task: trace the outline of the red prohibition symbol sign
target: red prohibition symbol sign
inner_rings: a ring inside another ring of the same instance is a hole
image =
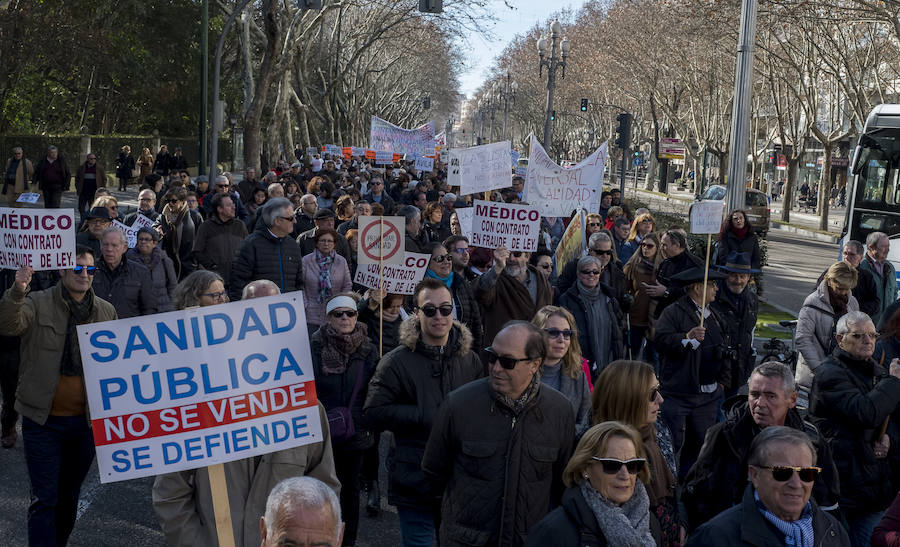
[[[370,223],[366,226],[362,234],[361,239],[363,243],[361,247],[364,254],[369,258],[373,260],[389,260],[397,253],[403,244],[400,238],[399,230],[392,223],[382,220]]]

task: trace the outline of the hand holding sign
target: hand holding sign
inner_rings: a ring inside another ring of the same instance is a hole
[[[15,278],[15,286],[19,292],[23,293],[27,291],[28,286],[31,282],[34,270],[29,266],[24,266],[16,271]]]
[[[510,255],[510,251],[504,246],[500,246],[495,250],[493,254],[494,262],[494,268],[495,272],[499,275],[505,269],[507,261]]]

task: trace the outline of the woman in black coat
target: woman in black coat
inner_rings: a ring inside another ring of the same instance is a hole
[[[729,253],[734,251],[747,253],[750,257],[752,269],[761,270],[761,263],[759,238],[755,233],[744,210],[736,209],[730,213],[723,223],[717,247],[715,263],[719,265],[725,265]]]

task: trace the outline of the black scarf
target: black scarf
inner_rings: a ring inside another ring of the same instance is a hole
[[[66,336],[60,364],[60,373],[65,376],[83,376],[82,362],[76,329],[77,326],[88,322],[93,308],[94,298],[93,290],[89,289],[80,302],[74,300],[65,287],[62,287],[61,292],[69,311],[67,322]]]

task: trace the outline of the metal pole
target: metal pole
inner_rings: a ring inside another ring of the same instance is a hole
[[[495,106],[491,100],[490,107],[490,121],[489,136],[488,141],[493,142],[494,135],[493,131],[494,127],[495,111]]]
[[[508,140],[507,129],[507,125],[509,105],[509,97],[507,96],[504,102],[504,111],[502,133],[502,137],[504,140]]]
[[[207,124],[208,108],[208,79],[209,56],[208,37],[209,13],[208,0],[203,0],[201,6],[201,22],[200,37],[201,59],[200,75],[201,92],[199,126],[199,156],[198,175],[206,172],[208,148],[208,128]],[[211,180],[209,184],[214,184]]]
[[[550,62],[548,68],[547,95],[546,103],[544,128],[542,144],[545,150],[549,151],[551,144],[551,114],[553,103],[555,82],[556,62],[556,58],[555,54],[557,39],[557,35],[551,35],[550,56]]]
[[[728,211],[745,207],[745,183],[750,123],[750,104],[752,92],[753,46],[755,38],[757,15],[757,0],[742,0],[741,26],[738,43],[730,145],[731,151],[728,168],[728,177],[726,187],[726,206]]]
[[[624,204],[624,200],[626,184],[625,180],[626,174],[626,159],[628,156],[628,149],[622,149],[621,169],[620,170],[620,193]]]

